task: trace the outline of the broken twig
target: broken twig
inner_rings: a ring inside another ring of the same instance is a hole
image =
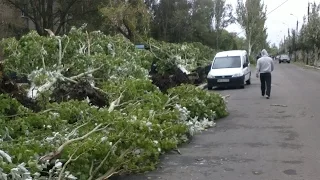
[[[284,107],[289,107],[286,105],[276,104],[272,104],[269,106],[273,106]]]

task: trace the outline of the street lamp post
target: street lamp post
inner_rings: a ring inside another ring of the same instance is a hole
[[[297,19],[296,30],[298,33],[298,28],[299,24],[298,17],[291,13],[290,15],[295,17]]]

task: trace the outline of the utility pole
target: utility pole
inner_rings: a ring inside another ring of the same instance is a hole
[[[290,57],[290,42],[291,40],[290,31],[288,27],[288,44],[287,42],[288,46],[288,50],[287,48],[288,52],[288,56]]]
[[[297,57],[297,46],[296,48],[297,44],[298,36],[298,30],[299,22],[297,19],[296,29],[295,36],[294,49],[295,55],[293,56],[295,56],[294,60],[297,61],[298,60]]]
[[[284,46],[284,53],[286,53],[286,39],[284,34],[283,44]]]
[[[298,34],[299,24],[298,17],[291,13],[290,15],[294,16],[297,20],[296,27],[295,31],[294,32],[293,30],[294,34],[292,34],[293,38],[293,42],[292,40],[293,46],[294,56],[294,60],[297,61],[297,51],[296,53],[297,49],[297,44]]]
[[[308,10],[307,14],[308,18],[308,23],[310,19],[310,2],[308,2]]]

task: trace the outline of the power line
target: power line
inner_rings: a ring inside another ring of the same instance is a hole
[[[286,0],[283,2],[278,6],[272,10],[268,13],[265,15],[267,16],[278,9],[279,8],[287,2],[290,0]],[[237,33],[237,35],[238,35],[244,32],[245,30],[240,31],[242,32]],[[266,18],[267,20],[267,17]]]
[[[287,0],[285,1],[278,6],[267,14],[268,16],[270,14],[279,8],[287,2],[290,0]]]

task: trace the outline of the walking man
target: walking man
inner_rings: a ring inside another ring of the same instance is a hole
[[[264,48],[261,52],[261,57],[258,59],[256,69],[256,76],[258,79],[260,74],[261,90],[262,96],[264,96],[268,99],[270,98],[271,90],[271,73],[274,69],[274,66],[272,58],[269,57],[267,52]]]

